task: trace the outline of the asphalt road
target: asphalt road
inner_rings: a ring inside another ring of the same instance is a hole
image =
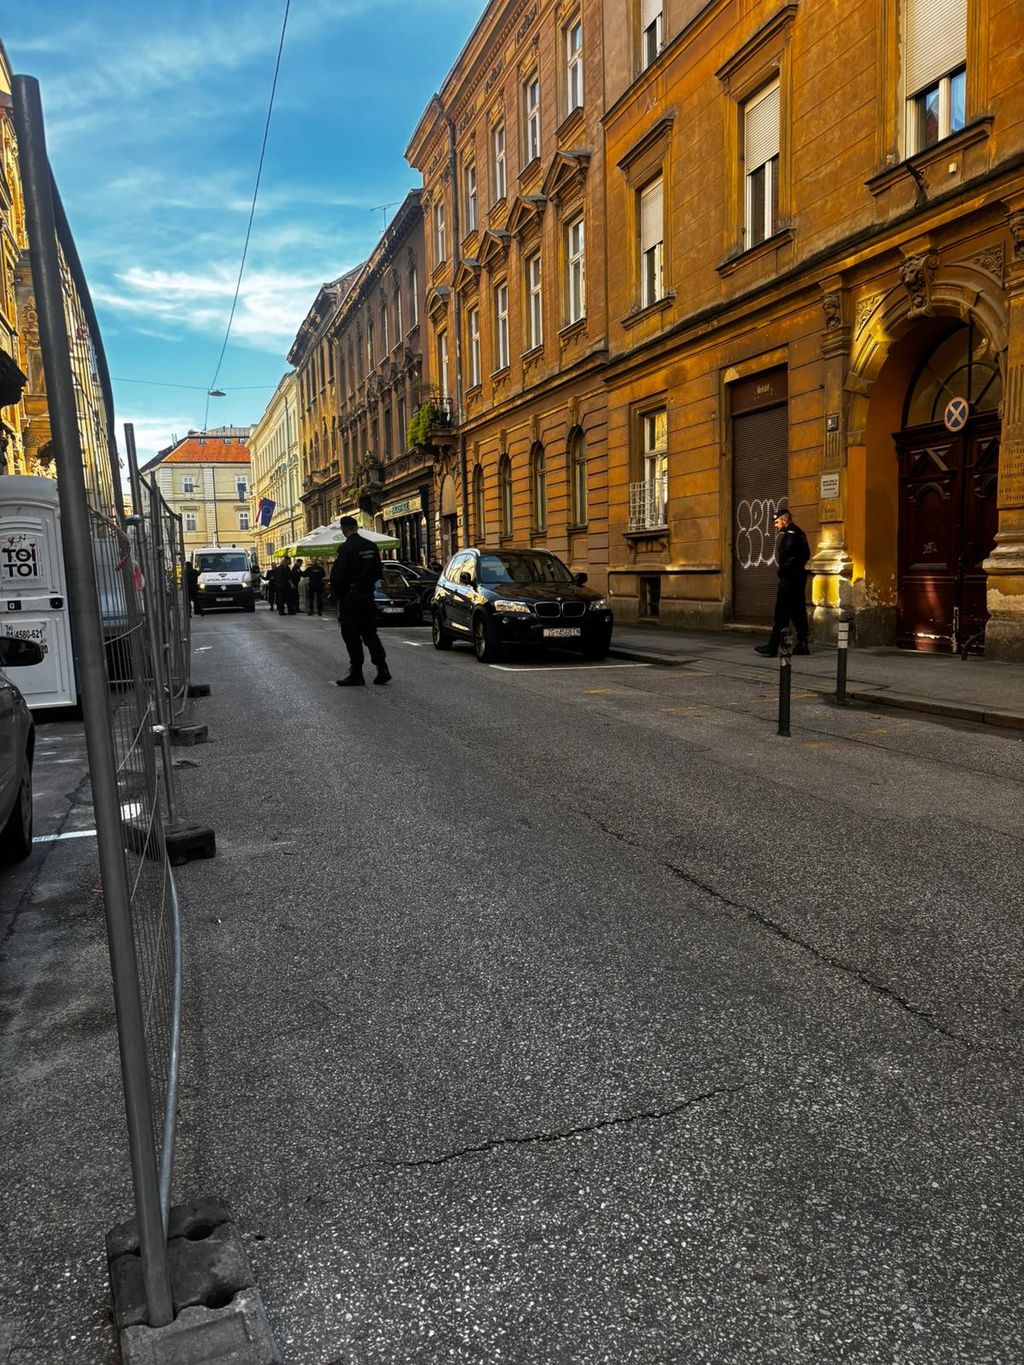
[[[480,667],[467,649],[436,654],[425,628],[385,631],[394,683],[339,691],[342,647],[334,622],[257,613],[195,621],[193,678],[213,684],[194,717],[210,725],[210,744],[178,753],[187,813],[216,827],[218,858],[178,871],[186,915],[186,1029],[177,1197],[218,1194],[233,1203],[286,1364],[731,1365],[818,1362],[1005,1365],[1024,1360],[1024,1214],[1020,1084],[1024,1007],[1024,743],[1019,735],[831,707],[796,688],[792,739],[778,738],[763,675],[579,662],[569,655]],[[87,1198],[46,1223],[39,1178],[12,1206],[23,1220],[19,1341],[31,1342],[33,1292],[56,1323],[98,1312],[105,1286],[92,1247],[112,1168],[121,1171],[114,1080],[99,1060],[95,1023],[88,1048],[45,1059],[77,1102],[96,1096],[86,1129]],[[31,1259],[65,1243],[73,1293],[29,1282]],[[88,1365],[109,1359],[98,1328],[88,1341],[17,1360]],[[17,1090],[24,1110],[0,1135],[25,1145],[38,1089],[28,1080]],[[54,974],[76,948],[68,931],[46,941]],[[45,864],[50,883],[83,850],[71,842]],[[92,941],[80,991],[94,991],[102,960]],[[42,1148],[55,1163],[62,1146],[48,1131]]]

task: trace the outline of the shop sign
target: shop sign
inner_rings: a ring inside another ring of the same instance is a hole
[[[385,520],[391,520],[408,515],[422,513],[422,500],[420,494],[385,506],[382,510],[382,515]]]

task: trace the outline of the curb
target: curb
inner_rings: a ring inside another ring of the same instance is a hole
[[[917,712],[921,715],[960,720],[1006,729],[1024,730],[1024,713],[976,707],[894,693],[847,689],[847,699],[863,704]],[[668,656],[645,650],[614,646],[608,650],[609,656],[669,668],[684,667],[696,661],[697,656]],[[801,680],[800,686],[825,698],[834,697],[834,688],[817,686],[810,680]]]

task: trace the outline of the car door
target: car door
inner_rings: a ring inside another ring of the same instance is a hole
[[[0,826],[4,825],[18,791],[18,771],[21,738],[16,689],[0,668]]]
[[[471,600],[472,588],[460,581],[460,574],[465,573],[474,574],[474,557],[471,553],[463,552],[455,557],[446,575],[447,580],[446,599],[446,621],[449,627],[459,635],[469,637],[471,633]]]

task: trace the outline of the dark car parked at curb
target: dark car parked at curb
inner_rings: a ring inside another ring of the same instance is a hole
[[[374,592],[375,613],[378,624],[421,624],[423,619],[423,604],[419,592],[408,585],[403,577],[385,564],[383,578],[375,585]]]
[[[609,649],[614,618],[605,598],[585,585],[587,574],[574,574],[554,555],[546,550],[472,548],[456,552],[442,572],[432,602],[432,630],[435,649],[450,649],[457,638],[472,643],[479,662],[493,663],[509,645],[550,645],[581,649],[586,659],[602,659]]]
[[[34,754],[35,733],[32,715],[20,691],[4,670],[33,666],[43,661],[44,655],[37,642],[4,635],[0,640],[0,863],[25,859],[32,850],[32,773]]]
[[[398,561],[384,560],[385,569],[400,575],[407,585],[417,591],[424,609],[429,609],[438,580],[438,574],[428,569]]]

